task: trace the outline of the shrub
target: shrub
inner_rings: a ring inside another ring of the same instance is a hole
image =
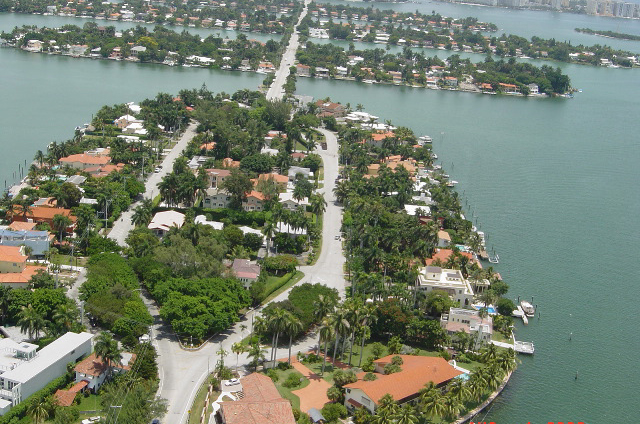
[[[287,362],[279,362],[277,366],[278,369],[285,371],[289,369],[294,368]]]
[[[390,363],[384,366],[384,372],[386,375],[396,373],[402,371],[402,369],[399,365],[391,363]]]
[[[373,381],[377,379],[377,376],[373,373],[371,372],[369,372],[365,374],[363,378],[364,381]]]
[[[384,354],[386,350],[385,346],[378,342],[376,342],[372,344],[372,352],[374,356],[375,360],[381,358]]]
[[[289,374],[289,375],[283,384],[284,387],[291,388],[296,387],[300,385],[300,378],[303,376],[299,373],[295,372],[291,374]]]
[[[363,371],[368,372],[373,372],[375,369],[375,367],[373,363],[373,357],[368,357],[365,363],[362,367]]]
[[[275,369],[269,369],[267,373],[267,376],[271,378],[271,379],[274,383],[278,381],[279,380],[279,376]]]
[[[325,405],[322,409],[322,414],[328,422],[334,422],[341,418],[345,418],[347,415],[347,411],[345,406],[341,404],[335,403],[331,403]]]
[[[403,364],[403,360],[401,356],[397,355],[393,357],[392,356],[391,362],[392,364],[397,365],[401,365]]]

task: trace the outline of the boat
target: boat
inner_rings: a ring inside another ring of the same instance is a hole
[[[523,299],[520,303],[521,307],[525,314],[529,317],[533,317],[535,314],[535,308],[528,302],[524,300]]]
[[[489,255],[488,256],[488,261],[493,264],[498,264],[499,262],[499,256],[498,254],[494,254],[496,255],[492,257]]]
[[[535,348],[534,349],[534,344],[531,342],[514,341],[514,350],[519,353],[530,354],[534,354]]]
[[[422,141],[425,143],[430,143],[432,142],[432,138],[430,136],[426,135],[418,137],[420,138],[418,139]]]

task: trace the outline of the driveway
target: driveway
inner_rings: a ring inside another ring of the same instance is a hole
[[[300,398],[300,411],[307,413],[311,408],[315,408],[321,410],[324,405],[329,402],[327,395],[327,390],[332,386],[320,376],[313,372],[304,365],[297,361],[292,363],[294,368],[310,381],[309,385],[304,388],[297,390],[291,392]]]

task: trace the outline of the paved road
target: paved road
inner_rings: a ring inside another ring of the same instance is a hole
[[[236,363],[236,355],[231,352],[232,344],[240,341],[249,334],[253,317],[260,315],[260,310],[252,310],[226,332],[215,337],[200,350],[195,352],[188,352],[181,349],[168,325],[164,325],[158,316],[157,308],[148,297],[146,302],[156,322],[153,327],[154,343],[159,355],[158,359],[161,384],[159,395],[168,400],[169,410],[163,421],[172,424],[183,424],[187,422],[188,411],[191,406],[197,390],[218,361],[216,353],[221,345],[229,354],[225,359],[225,365],[234,367]],[[323,193],[328,204],[324,217],[322,250],[317,263],[313,266],[299,267],[306,275],[298,284],[305,282],[320,283],[336,288],[344,298],[345,282],[342,270],[345,259],[342,253],[341,241],[334,239],[340,230],[342,213],[341,207],[336,204],[333,190],[338,172],[338,145],[336,136],[329,131],[321,130],[327,140],[327,150],[316,149],[324,161],[324,188],[318,191]],[[305,352],[314,348],[317,343],[317,335],[312,333],[294,345],[291,353]],[[250,362],[246,354],[241,354],[238,362],[241,368]],[[277,358],[287,356],[287,350],[282,348],[278,350]],[[275,301],[282,300],[288,296],[288,291],[276,297]],[[242,332],[241,325],[246,325],[247,330]]]
[[[176,145],[172,149],[162,162],[162,168],[160,172],[150,175],[145,184],[145,191],[143,195],[144,199],[151,199],[159,193],[157,186],[164,176],[168,175],[172,170],[174,161],[178,158],[185,149],[190,141],[196,134],[195,130],[198,124],[192,121],[187,128]],[[126,246],[125,240],[130,231],[135,227],[132,222],[132,216],[135,209],[141,202],[135,202],[128,210],[122,213],[121,219],[115,222],[107,237],[115,241],[122,246]]]
[[[276,72],[274,80],[266,95],[267,100],[274,100],[281,99],[284,95],[284,91],[283,87],[290,73],[289,68],[294,64],[295,58],[295,54],[298,48],[299,42],[299,35],[297,31],[297,27],[308,12],[308,6],[311,0],[305,0],[303,11],[301,13],[291,36],[287,47],[280,62],[280,66]]]

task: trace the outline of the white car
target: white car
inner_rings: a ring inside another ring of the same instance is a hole
[[[160,167],[156,167],[154,170],[155,173],[157,173],[161,172],[162,168]]]
[[[235,385],[239,383],[239,379],[235,378],[233,378],[229,380],[225,383],[226,386],[230,386]]]
[[[340,235],[336,235],[334,238],[336,239],[334,240],[340,240],[341,238],[341,236]]]

